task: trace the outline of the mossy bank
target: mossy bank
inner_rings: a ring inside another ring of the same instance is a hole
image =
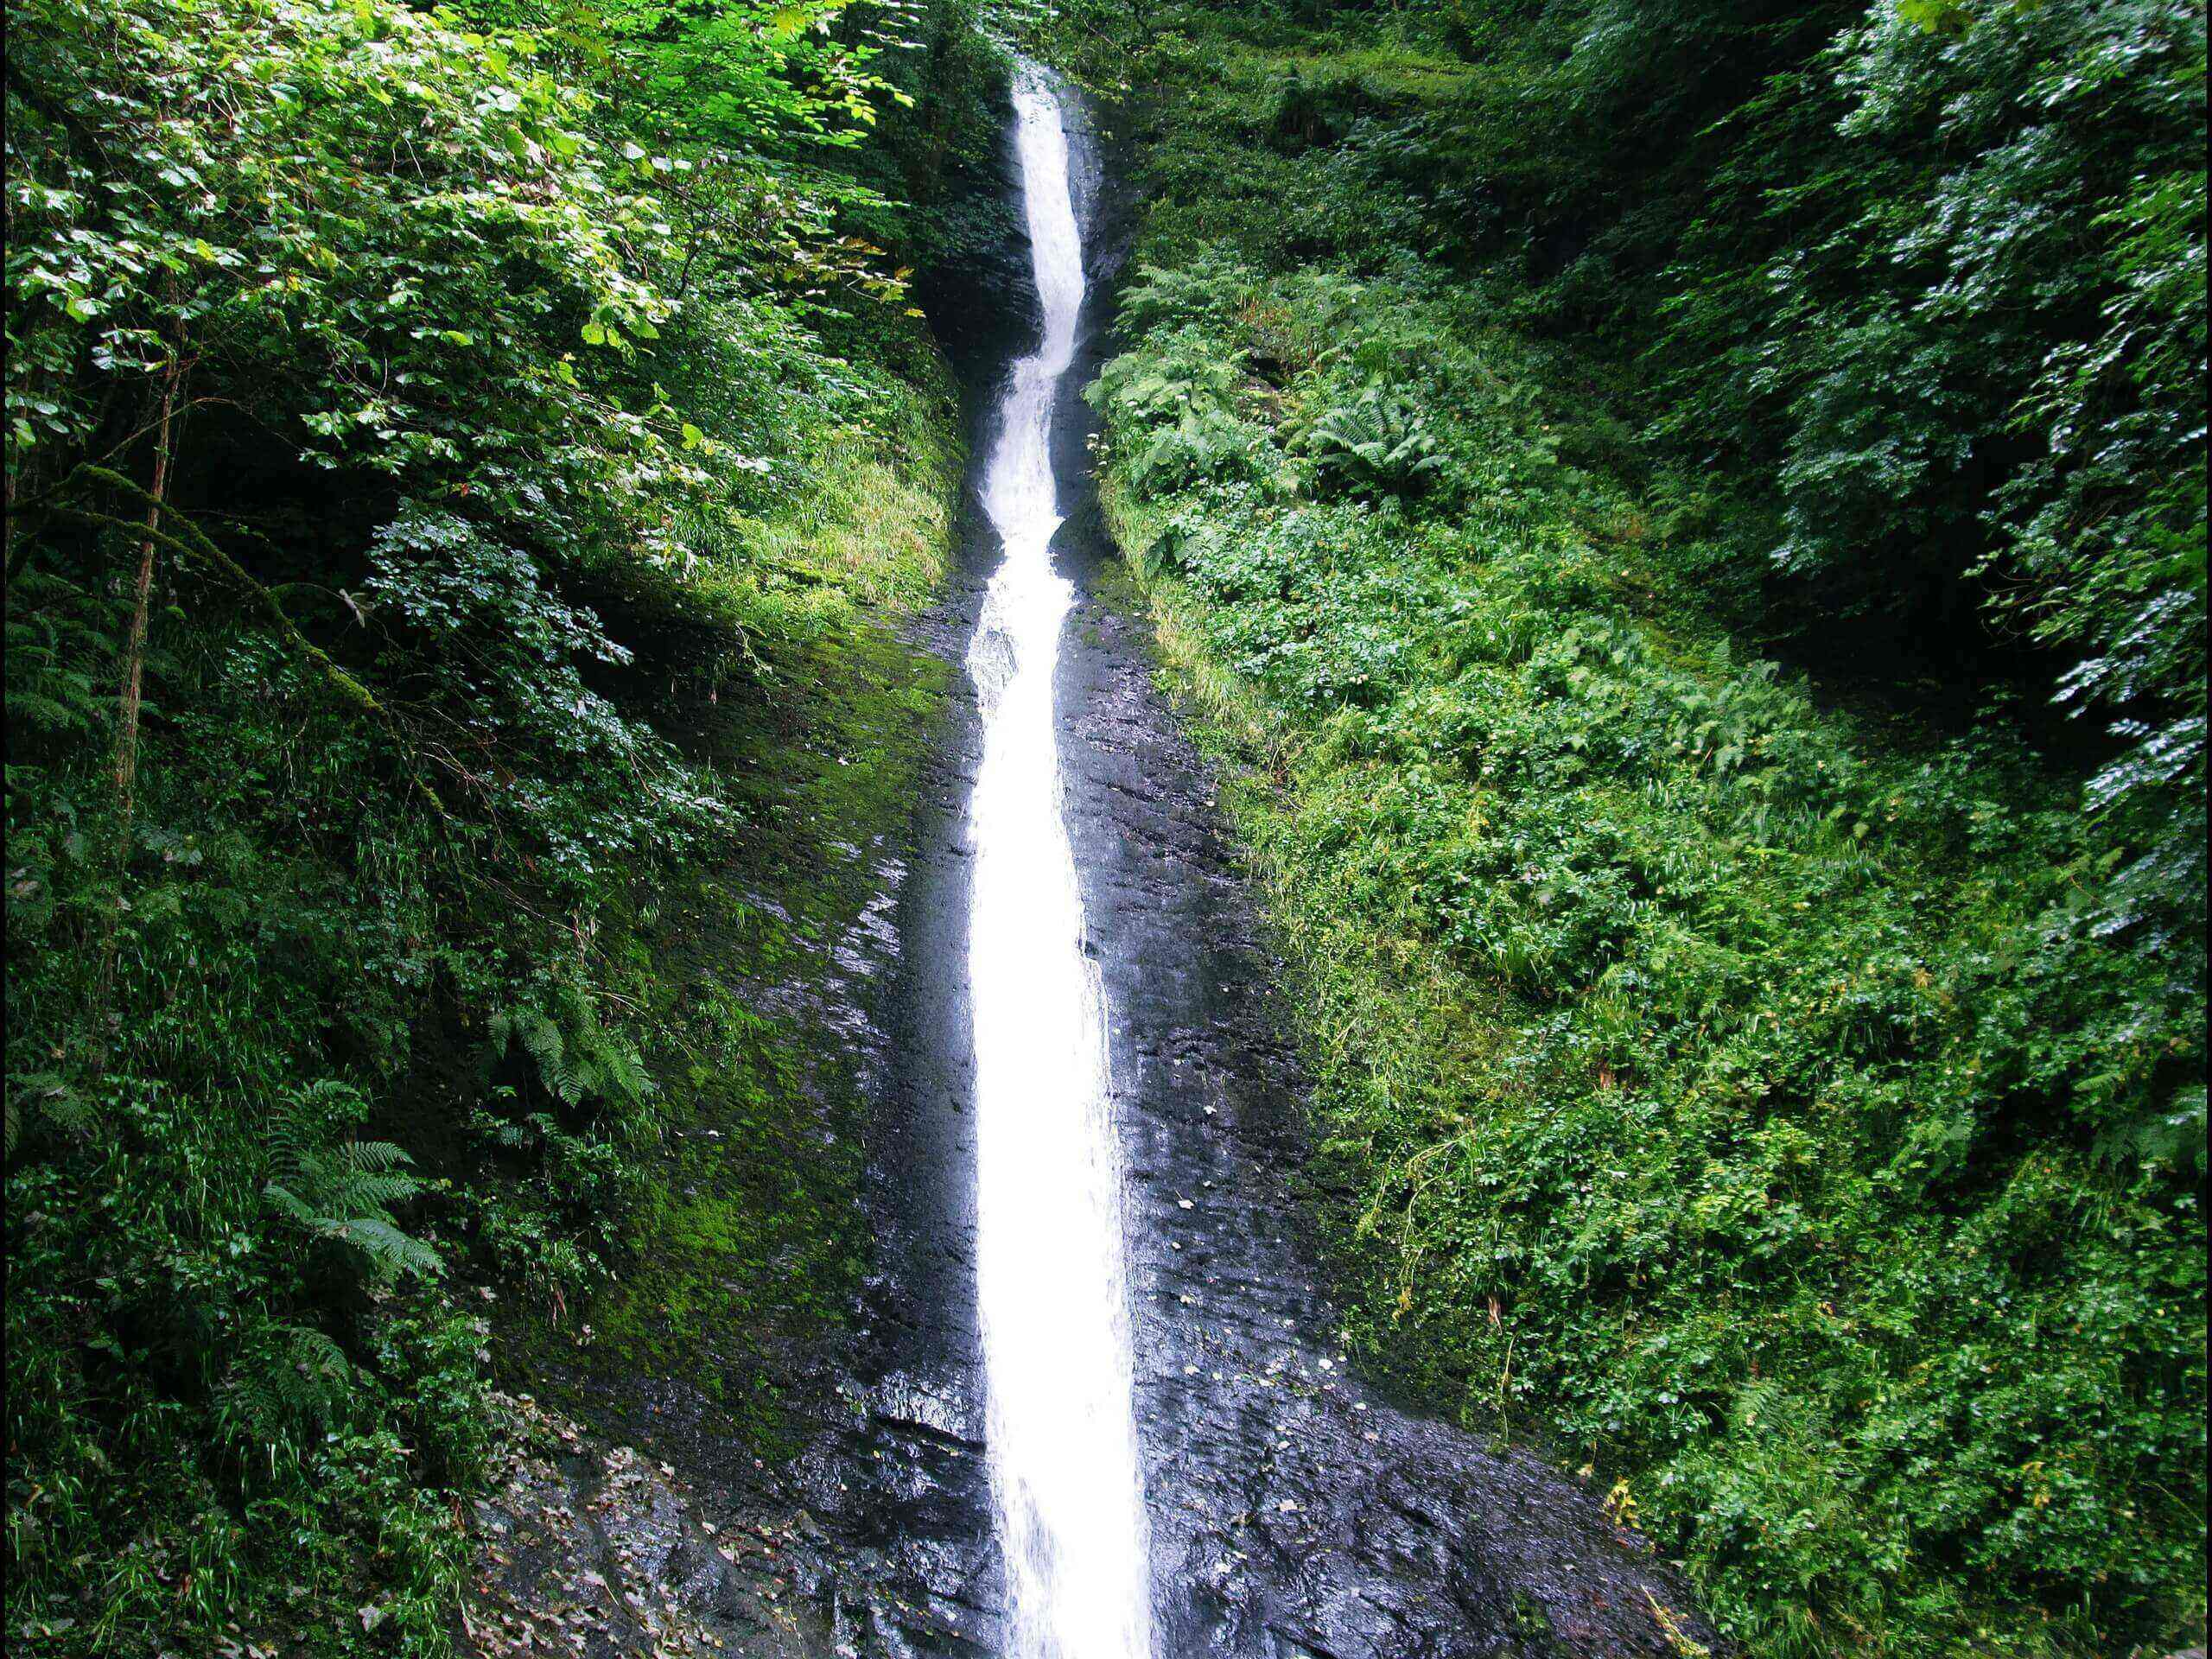
[[[1864,678],[1811,679],[1761,658],[1733,560],[1770,521],[1740,479],[1701,475],[1617,415],[1630,380],[1602,338],[1537,337],[1529,262],[1478,209],[1527,157],[1497,86],[1521,74],[1511,29],[1192,6],[1153,10],[1141,31],[1096,6],[1074,48],[1111,92],[1143,208],[1119,305],[1121,350],[1097,382],[1107,515],[1155,620],[1165,674],[1211,753],[1289,961],[1313,1088],[1314,1197],[1335,1248],[1356,1351],[1406,1394],[1504,1437],[1534,1438],[1689,1570],[1725,1635],[1756,1654],[2162,1652],[2202,1630],[2204,1495],[2202,927],[2113,922],[2111,872],[2157,842],[2086,811],[2075,760],[2040,752],[2003,688],[1964,732],[1906,686],[1878,684],[1890,646],[1868,645]]]
[[[621,1428],[651,1377],[680,1376],[730,1453],[769,1463],[805,1433],[801,1384],[862,1271],[850,1055],[810,987],[880,880],[944,669],[900,642],[945,570],[963,413],[916,290],[918,271],[982,260],[1001,237],[997,56],[959,2],[900,9],[893,30],[867,9],[564,7],[48,0],[10,10],[8,49],[8,1640],[43,1654],[449,1652],[470,1569],[469,1503],[512,1459],[489,1384],[561,1392],[584,1416]]]

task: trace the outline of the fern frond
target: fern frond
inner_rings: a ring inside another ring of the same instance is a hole
[[[386,1141],[354,1141],[346,1142],[340,1150],[341,1156],[351,1169],[362,1172],[391,1170],[409,1164],[412,1161],[405,1152],[395,1144]]]
[[[336,1224],[333,1236],[359,1249],[385,1278],[413,1274],[435,1277],[444,1272],[444,1260],[434,1248],[403,1230],[387,1218],[358,1215]]]
[[[406,1203],[420,1194],[421,1181],[405,1173],[373,1172],[346,1172],[333,1180],[327,1187],[324,1208],[327,1213],[346,1216],[383,1214],[395,1205]]]
[[[391,1209],[420,1195],[422,1185],[404,1150],[391,1142],[349,1141],[332,1144],[329,1138],[337,1122],[359,1120],[366,1104],[352,1087],[327,1080],[292,1094],[272,1115],[268,1135],[272,1175],[262,1190],[277,1215],[317,1237],[345,1245],[368,1275],[379,1281],[410,1274],[435,1274],[444,1263],[435,1249],[399,1229]]]
[[[653,1086],[639,1052],[633,1045],[624,1043],[618,1045],[610,1044],[606,1052],[606,1069],[609,1091],[631,1106],[641,1104]]]
[[[541,1012],[531,1011],[521,1016],[517,1029],[524,1050],[543,1066],[558,1064],[566,1046],[559,1025]]]
[[[88,728],[91,722],[89,712],[82,707],[73,707],[55,699],[26,690],[10,690],[7,700],[10,717],[51,733]]]
[[[274,1444],[300,1430],[320,1430],[341,1409],[353,1382],[353,1369],[340,1345],[325,1332],[310,1327],[271,1322],[250,1333],[240,1344],[216,1388],[217,1415],[221,1432],[232,1440]]]
[[[264,1196],[285,1217],[311,1229],[319,1228],[321,1219],[315,1207],[281,1184],[272,1181],[264,1185]]]
[[[71,1081],[56,1072],[36,1072],[9,1078],[6,1092],[7,1125],[6,1152],[11,1156],[22,1133],[32,1122],[41,1119],[66,1134],[89,1137],[100,1123],[98,1109],[78,1092]]]

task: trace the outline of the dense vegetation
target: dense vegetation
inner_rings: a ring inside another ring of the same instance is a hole
[[[1316,1193],[1339,1252],[1351,1340],[1407,1390],[1501,1434],[1538,1433],[1694,1574],[1729,1637],[1759,1655],[2147,1653],[2202,1631],[2205,1480],[2205,11],[2191,0],[1715,5],[1692,0],[1084,4],[1065,18],[1069,54],[1116,95],[1142,207],[1101,410],[1108,505],[1274,904],[1318,1084]],[[764,1453],[783,1445],[769,1349],[830,1320],[864,1269],[855,1142],[809,1116],[837,1069],[747,995],[832,934],[870,879],[841,836],[894,817],[939,680],[887,626],[937,580],[959,454],[950,381],[914,300],[1001,259],[1008,210],[985,188],[998,75],[966,0],[17,1],[7,35],[7,1637],[43,1652],[444,1649],[496,1348],[522,1366],[690,1367]]]
[[[1093,4],[1068,34],[1096,83],[1121,95],[1140,219],[1116,357],[1099,380],[1109,513],[1155,608],[1172,673],[1231,772],[1231,799],[1282,926],[1317,1081],[1318,1186],[1341,1250],[1352,1338],[1407,1387],[1502,1433],[1534,1427],[1695,1576],[1729,1637],[1761,1655],[2163,1651],[2202,1629],[2204,1548],[2204,9],[2187,3],[1711,6],[1668,0],[1367,8]]]
[[[565,1332],[648,1240],[690,1239],[693,1268],[728,1282],[734,1330],[835,1300],[855,1243],[803,1211],[842,1177],[818,1155],[794,1173],[782,1039],[732,988],[781,937],[712,877],[787,833],[759,770],[838,810],[831,742],[871,733],[873,715],[810,712],[873,651],[886,616],[930,592],[943,557],[959,446],[949,378],[904,288],[904,264],[950,252],[988,216],[960,181],[995,141],[994,67],[964,5],[488,0],[435,12],[387,0],[28,0],[8,10],[7,92],[7,1637],[34,1650],[130,1655],[301,1637],[312,1650],[442,1650],[463,1566],[461,1504],[486,1453],[487,1312]],[[673,1213],[652,1177],[710,1090],[732,1124],[732,1175]]]

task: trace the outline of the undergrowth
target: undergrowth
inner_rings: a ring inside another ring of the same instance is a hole
[[[71,1655],[448,1652],[466,1561],[465,1514],[490,1452],[493,1350],[574,1344],[594,1313],[617,1342],[652,1322],[660,1357],[698,1320],[734,1357],[805,1327],[850,1286],[862,1249],[844,1150],[804,1147],[803,1026],[752,1010],[789,926],[715,885],[732,869],[773,881],[780,805],[757,779],[811,776],[774,747],[821,727],[842,684],[906,710],[929,696],[889,632],[942,576],[959,453],[955,391],[899,263],[989,149],[994,59],[966,6],[700,8],[641,29],[639,7],[315,5],[287,0],[34,0],[10,10],[7,69],[7,1636],[11,1650]],[[773,1446],[781,1415],[733,1357],[724,1402],[731,1438]],[[807,809],[874,825],[880,805],[825,785]],[[723,1137],[733,1176],[710,1189],[694,1177],[708,1128]],[[730,958],[682,937],[696,915],[732,931]]]
[[[1828,696],[1741,645],[1715,618],[1745,614],[1722,493],[1645,448],[1589,389],[1609,377],[1516,334],[1519,276],[1426,257],[1433,205],[1401,192],[1427,128],[1484,71],[1379,31],[1181,7],[1090,59],[1096,79],[1129,88],[1128,149],[1145,194],[1113,359],[1097,381],[1108,518],[1153,606],[1169,676],[1228,774],[1226,799],[1269,893],[1316,1080],[1317,1184],[1339,1253],[1351,1338],[1370,1365],[1476,1428],[1525,1436],[1629,1493],[1641,1527],[1689,1569],[1726,1635],[1761,1655],[2118,1652],[2202,1630],[2204,1484],[2203,981],[2201,926],[2109,923],[2112,874],[2131,856],[2126,827],[2084,809],[2080,778],[2037,753],[2003,683],[1948,735],[1899,701]]]

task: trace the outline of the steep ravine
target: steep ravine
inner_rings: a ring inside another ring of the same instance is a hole
[[[1395,1409],[1350,1375],[1289,1186],[1304,1147],[1300,1076],[1256,901],[1213,803],[1213,782],[1155,683],[1145,622],[1121,594],[1089,480],[1082,397],[1104,339],[1123,214],[1079,111],[1069,144],[1092,294],[1053,423],[1062,526],[1052,550],[1079,592],[1058,661],[1058,717],[1068,827],[1107,1004],[1115,1120],[1122,1141],[1138,1424],[1159,1659],[1444,1659],[1694,1653],[1713,1643],[1680,1584],[1602,1512],[1597,1494],[1529,1455]],[[662,1409],[611,1414],[636,1452],[542,1419],[507,1499],[486,1510],[479,1640],[486,1650],[971,1656],[1000,1654],[1004,1586],[984,1449],[983,1370],[976,1337],[974,1071],[966,954],[971,859],[965,815],[982,747],[972,688],[957,677],[934,721],[906,822],[871,851],[877,892],[792,991],[840,1046],[865,1101],[872,1269],[848,1339],[815,1370],[812,1448],[782,1471],[715,1453],[712,1410],[690,1377],[639,1382],[631,1395]],[[939,606],[908,632],[912,647],[950,665],[966,652],[998,550],[970,480],[955,574]],[[1002,302],[1021,326],[998,334],[1003,361],[1028,346],[1029,295]]]

